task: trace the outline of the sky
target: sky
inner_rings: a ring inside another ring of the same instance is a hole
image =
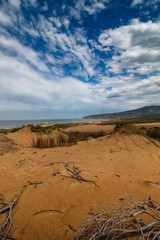
[[[45,0],[0,0],[0,119],[19,119],[78,118],[87,115],[123,111],[138,108],[149,105],[160,105],[160,0]]]

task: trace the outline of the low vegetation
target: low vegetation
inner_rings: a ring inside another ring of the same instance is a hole
[[[119,122],[116,127],[115,130],[116,133],[117,131],[121,133],[130,134],[138,134],[142,135],[146,137],[152,138],[158,141],[160,141],[160,129],[159,127],[155,127],[147,129],[148,128],[142,127],[141,128],[134,126],[136,125],[125,123],[127,122]]]
[[[18,128],[6,129],[0,129],[0,133],[4,133],[5,134],[9,133],[13,133],[21,129],[23,127],[16,127]]]
[[[160,141],[160,128],[156,127],[149,129],[146,131],[147,136],[151,138],[153,138],[159,141]]]
[[[115,125],[123,123],[128,124],[134,124],[147,123],[151,123],[160,122],[160,118],[153,118],[151,119],[144,119],[128,120],[118,120],[104,121],[100,122],[102,123],[97,123],[97,125]]]
[[[30,126],[31,131],[37,133],[41,133],[50,134],[52,131],[57,130],[65,129],[71,127],[77,126],[81,123],[65,123],[63,124],[55,124],[47,126],[35,125],[28,125],[29,128]]]
[[[74,144],[78,144],[76,143],[80,141],[85,141],[89,140],[93,138],[97,138],[105,135],[106,134],[102,131],[96,132],[80,132],[76,131],[78,132],[70,132],[64,133],[66,132],[60,132],[56,135],[39,135],[35,138],[33,139],[32,143],[32,147],[43,148],[49,148],[63,146],[70,146]]]

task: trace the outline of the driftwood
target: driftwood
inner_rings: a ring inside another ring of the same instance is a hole
[[[77,179],[81,184],[83,182],[81,181],[93,183],[94,185],[101,189],[100,186],[95,183],[95,181],[91,180],[84,179],[83,177],[78,174],[81,172],[78,168],[77,169],[74,165],[73,170],[69,169],[68,165],[66,163],[64,166],[69,173],[70,171],[71,175],[72,173],[71,178]]]
[[[156,240],[160,239],[160,204],[150,198],[145,202],[134,202],[129,199],[124,198],[120,198],[120,200],[126,203],[123,208],[121,205],[120,207],[109,211],[104,211],[93,213],[91,215],[84,223],[80,229],[76,232],[72,240],[78,240],[82,239],[89,240],[105,240],[126,239],[134,237],[140,240]]]
[[[0,239],[4,240],[7,239],[14,239],[10,237],[8,237],[8,234],[11,228],[12,224],[12,211],[14,207],[17,203],[23,192],[26,186],[24,186],[21,191],[19,195],[13,199],[14,200],[10,202],[12,203],[6,204],[0,209],[0,214],[6,213],[7,211],[7,216],[4,223],[0,226]],[[4,204],[4,197],[2,198],[3,195],[1,193],[1,200],[0,204]]]
[[[44,182],[40,181],[42,182],[32,182],[28,181],[29,185],[34,185],[34,187],[35,189],[38,184],[42,184]]]

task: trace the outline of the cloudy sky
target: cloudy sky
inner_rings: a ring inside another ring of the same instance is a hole
[[[90,114],[113,112],[127,110],[149,105],[160,105],[160,0],[45,0],[0,0],[0,119],[25,119],[48,118],[78,118]]]

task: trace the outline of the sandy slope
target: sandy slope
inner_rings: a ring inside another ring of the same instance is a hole
[[[77,229],[79,225],[88,215],[90,208],[94,205],[102,205],[107,202],[114,202],[116,197],[126,196],[130,194],[138,200],[146,200],[150,196],[154,199],[160,202],[160,186],[155,184],[148,183],[148,180],[155,182],[160,181],[160,150],[148,140],[143,137],[136,135],[119,135],[118,133],[110,135],[97,139],[93,139],[86,142],[82,142],[70,147],[63,147],[48,149],[32,149],[27,142],[33,134],[26,129],[7,135],[17,143],[18,151],[14,153],[9,152],[0,157],[0,191],[5,197],[5,202],[9,202],[17,194],[21,191],[22,186],[27,186],[23,194],[18,203],[18,209],[13,218],[13,224],[10,235],[18,240],[38,240],[51,239],[56,240],[71,239],[73,232],[70,228],[69,225]],[[70,168],[77,166],[81,171],[81,176],[94,181],[101,187],[99,188],[92,183],[84,182],[80,183],[75,179],[68,178],[69,174],[64,166],[66,162]],[[36,215],[32,215],[39,210],[55,209],[60,210],[65,213],[55,212],[46,212]],[[39,181],[43,181],[35,189],[33,185],[29,185],[28,181],[32,182]],[[59,170],[60,174],[52,175]]]

